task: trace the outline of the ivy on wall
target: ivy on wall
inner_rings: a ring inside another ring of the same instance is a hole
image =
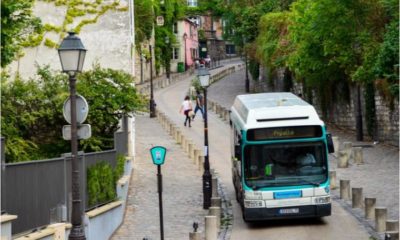
[[[103,0],[97,0],[94,2],[86,2],[82,0],[41,0],[39,1],[50,3],[54,3],[55,6],[60,7],[66,7],[66,13],[65,17],[61,26],[57,26],[52,24],[47,23],[43,25],[40,31],[29,36],[22,44],[23,47],[35,47],[40,45],[44,41],[44,45],[50,48],[58,48],[59,44],[48,38],[44,38],[45,34],[51,32],[57,33],[59,36],[59,42],[63,39],[68,31],[72,31],[79,34],[82,28],[86,25],[91,24],[95,24],[100,16],[104,15],[106,12],[111,10],[116,11],[127,11],[129,7],[125,6],[120,6],[119,0],[115,0],[111,3],[107,4],[103,3]],[[71,26],[76,20],[76,18],[88,17],[88,16],[92,18],[83,19],[72,29]]]

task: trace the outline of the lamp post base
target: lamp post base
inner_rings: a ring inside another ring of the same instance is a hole
[[[203,209],[208,209],[211,205],[212,186],[212,177],[209,171],[206,170],[203,175]]]
[[[84,228],[80,225],[76,225],[72,227],[70,234],[68,239],[71,240],[86,240],[86,238],[84,232]]]
[[[156,117],[155,108],[155,103],[154,99],[150,99],[150,118],[152,118]]]

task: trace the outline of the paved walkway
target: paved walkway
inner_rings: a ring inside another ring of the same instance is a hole
[[[193,230],[192,226],[195,221],[201,223],[203,222],[206,211],[202,209],[202,187],[201,174],[193,163],[187,156],[180,147],[162,128],[155,118],[150,119],[147,113],[145,116],[136,116],[136,157],[133,166],[133,174],[131,180],[124,222],[111,239],[118,240],[141,240],[144,238],[151,240],[160,239],[159,214],[157,183],[157,167],[152,163],[149,149],[158,144],[167,148],[167,153],[165,163],[162,167],[163,183],[163,195],[164,225],[165,239],[175,240],[189,238],[189,232]],[[204,232],[203,225],[199,224],[200,226],[199,231]]]

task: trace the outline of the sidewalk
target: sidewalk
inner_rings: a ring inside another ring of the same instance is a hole
[[[199,231],[204,232],[203,223],[204,217],[206,213],[202,208],[202,187],[201,174],[193,163],[187,156],[180,147],[164,130],[155,118],[150,119],[148,114],[141,116],[136,116],[136,157],[133,163],[133,172],[127,202],[127,206],[123,223],[111,239],[118,240],[141,240],[144,238],[151,240],[160,239],[159,212],[157,185],[157,168],[152,162],[149,150],[154,146],[159,145],[167,148],[165,163],[162,167],[163,185],[164,233],[165,239],[175,240],[178,239],[188,239],[192,228],[193,222],[199,222]]]

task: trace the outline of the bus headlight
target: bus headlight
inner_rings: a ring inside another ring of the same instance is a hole
[[[265,202],[263,201],[258,200],[254,200],[248,201],[250,200],[245,200],[244,203],[244,207],[247,208],[260,208],[265,207]]]
[[[323,204],[330,203],[331,201],[330,197],[328,196],[326,197],[315,197],[314,199],[314,203],[317,204]]]

